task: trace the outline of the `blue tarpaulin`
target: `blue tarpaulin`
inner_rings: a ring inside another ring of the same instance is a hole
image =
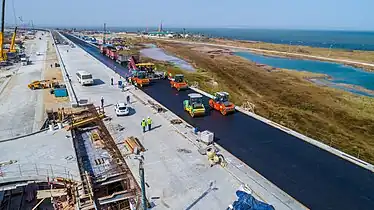
[[[259,201],[251,195],[245,192],[239,190],[235,192],[238,198],[239,199],[232,204],[234,210],[275,210],[275,208],[273,206],[260,201]]]

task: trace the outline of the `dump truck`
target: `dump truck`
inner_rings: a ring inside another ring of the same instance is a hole
[[[229,98],[229,94],[226,92],[217,92],[214,94],[214,98],[210,99],[209,101],[209,105],[211,108],[221,112],[222,115],[228,115],[226,114],[231,113],[235,112],[235,105],[228,100]]]
[[[130,78],[133,85],[142,87],[146,85],[149,85],[150,81],[148,77],[147,79],[147,73],[144,71],[135,71],[133,74],[132,78],[131,76]]]
[[[184,75],[180,74],[175,75],[170,81],[170,84],[172,88],[176,88],[179,91],[185,89],[189,88],[188,87],[188,85],[184,80]]]
[[[195,93],[192,93],[188,94],[189,99],[183,101],[184,110],[188,112],[189,113],[191,117],[200,116],[206,115],[205,114],[205,108],[203,102],[203,97],[201,94]]]

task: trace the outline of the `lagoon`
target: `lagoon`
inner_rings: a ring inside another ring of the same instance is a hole
[[[354,90],[353,91],[346,87],[342,89],[341,84],[360,86],[364,88],[369,90],[374,91],[374,73],[364,71],[363,69],[351,67],[343,64],[313,60],[309,60],[290,58],[267,56],[261,55],[248,52],[236,52],[235,54],[242,57],[254,62],[267,65],[278,68],[290,69],[300,71],[308,71],[308,72],[324,74],[331,76],[331,80],[328,80],[336,85],[333,87],[360,94],[361,91]],[[361,95],[367,95],[366,93]]]

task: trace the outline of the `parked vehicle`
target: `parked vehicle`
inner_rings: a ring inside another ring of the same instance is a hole
[[[78,71],[76,74],[78,82],[82,85],[93,85],[94,83],[94,81],[91,73],[84,71]]]
[[[122,102],[118,102],[115,106],[115,112],[117,116],[125,116],[129,114],[129,107],[125,104],[127,103]]]

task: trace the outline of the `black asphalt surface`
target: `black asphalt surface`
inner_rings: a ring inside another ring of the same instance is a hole
[[[182,101],[188,98],[187,94],[195,91],[189,90],[179,92],[171,88],[167,80],[154,81],[151,86],[146,87],[142,90],[183,119],[202,130],[209,130],[215,133],[216,142],[284,191],[307,207],[313,209],[347,209],[374,210],[374,173],[308,143],[273,127],[239,112],[224,117],[217,111],[208,111],[206,117],[192,118],[183,110]],[[95,48],[69,35],[69,39],[79,45],[89,53],[110,67],[114,62],[104,56]],[[116,71],[123,75],[127,72],[126,68],[116,66]],[[204,97],[205,102],[208,103],[208,98]]]

